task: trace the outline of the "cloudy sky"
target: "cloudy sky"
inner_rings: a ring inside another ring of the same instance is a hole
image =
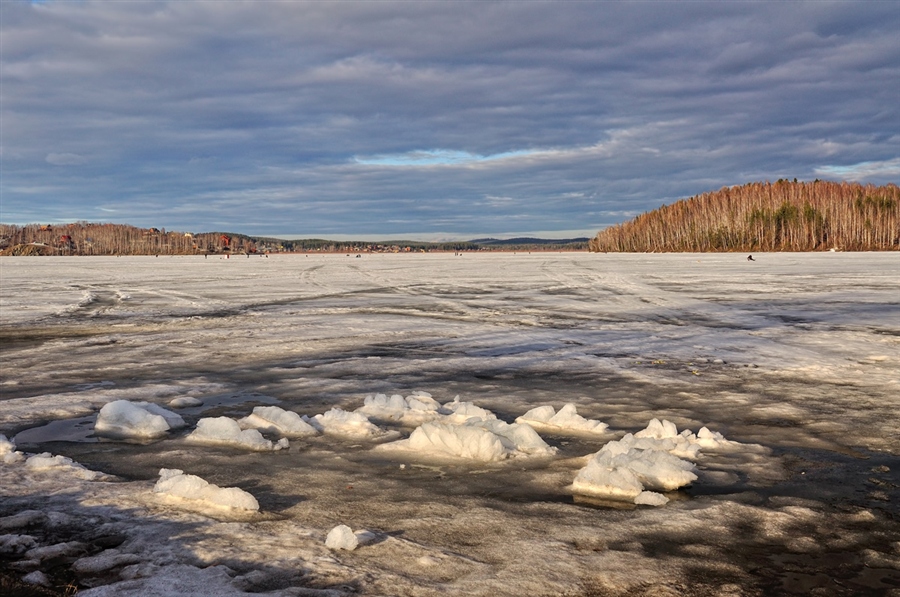
[[[187,231],[226,231],[275,236],[447,238],[587,235],[665,203],[728,185],[782,178],[852,180],[881,184],[900,181],[900,3],[895,1],[843,2],[546,2],[41,1],[2,0],[0,221],[9,224],[87,220]]]

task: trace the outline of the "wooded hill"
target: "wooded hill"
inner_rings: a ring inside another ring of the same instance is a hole
[[[798,182],[794,179],[734,186],[692,197],[638,216],[632,220],[600,231],[589,243],[589,250],[596,252],[717,252],[822,251],[826,250],[859,251],[900,250],[900,188],[894,184],[879,186],[818,181]]]
[[[241,254],[331,252],[344,253],[514,250],[587,250],[587,239],[575,239],[563,241],[536,239],[515,239],[512,244],[494,239],[485,239],[481,241],[439,242],[391,241],[387,242],[339,241],[320,239],[288,240],[219,232],[191,233],[175,232],[154,228],[145,229],[123,224],[78,222],[74,223],[47,225],[32,224],[21,226],[0,224],[0,255],[181,255],[204,254]]]

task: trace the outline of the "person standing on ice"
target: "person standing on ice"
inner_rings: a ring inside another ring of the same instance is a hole
[[[751,253],[747,258],[748,261],[755,261]]]

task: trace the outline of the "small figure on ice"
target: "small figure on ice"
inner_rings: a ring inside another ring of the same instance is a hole
[[[747,258],[747,261],[755,261],[751,253]]]

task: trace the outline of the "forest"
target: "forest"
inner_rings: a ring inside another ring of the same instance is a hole
[[[729,187],[688,198],[640,215],[629,221],[604,229],[589,241],[589,250],[595,252],[752,252],[781,251],[881,251],[900,250],[900,189],[894,184],[879,186],[827,181],[799,182],[795,179],[753,183]]]

